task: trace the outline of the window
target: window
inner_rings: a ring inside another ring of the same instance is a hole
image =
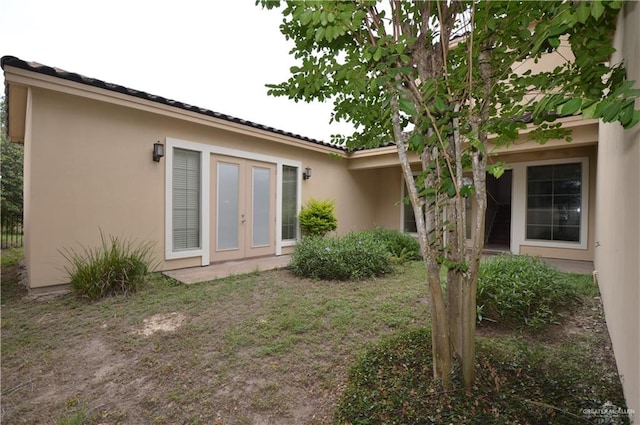
[[[297,219],[297,209],[298,201],[297,197],[298,187],[298,168],[296,167],[284,165],[282,168],[283,173],[282,178],[282,240],[297,240],[297,230],[298,226]]]
[[[417,233],[417,226],[415,216],[413,212],[413,208],[408,198],[406,183],[403,187],[403,198],[402,202],[403,206],[403,231],[409,233]],[[466,209],[465,214],[466,219],[465,228],[465,238],[470,240],[472,231],[472,199],[468,196],[465,200]]]
[[[172,213],[173,251],[180,251],[201,248],[200,232],[200,152],[174,148],[173,155],[173,177],[172,192],[173,208]]]
[[[526,238],[538,240],[576,242],[580,242],[582,209],[582,163],[568,163],[527,167],[527,207]]]
[[[403,231],[409,233],[417,233],[417,225],[412,205],[408,198],[407,190],[405,185],[404,189],[403,206]]]

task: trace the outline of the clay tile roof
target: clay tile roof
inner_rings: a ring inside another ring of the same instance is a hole
[[[335,145],[268,126],[199,107],[145,92],[81,75],[76,73],[70,72],[54,67],[47,66],[36,62],[28,62],[13,56],[5,56],[0,59],[0,65],[3,69],[7,66],[11,66],[17,68],[63,79],[139,98],[212,117],[277,134],[294,138],[306,142],[342,150],[346,150],[344,147]]]

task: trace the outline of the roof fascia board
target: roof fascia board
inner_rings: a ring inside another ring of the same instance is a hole
[[[561,118],[557,120],[563,123],[563,128],[571,129],[573,133],[573,142],[567,142],[561,139],[551,140],[544,144],[529,140],[526,135],[534,129],[533,124],[521,131],[518,140],[506,146],[497,147],[491,143],[496,134],[489,135],[489,149],[492,155],[503,155],[566,148],[598,144],[598,119],[590,119],[586,120],[579,116]],[[399,165],[395,145],[385,147],[353,152],[349,154],[349,170],[355,170],[377,168]],[[410,159],[412,163],[417,161],[416,156]]]
[[[252,127],[168,105],[109,90],[56,77],[7,65],[4,70],[6,83],[36,87],[109,103],[153,113],[246,135],[318,152],[336,154],[346,157],[346,153],[341,149],[302,141],[295,138]]]

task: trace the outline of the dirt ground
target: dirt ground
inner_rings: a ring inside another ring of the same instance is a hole
[[[399,298],[388,288],[393,282],[369,282],[365,289],[354,289],[353,285],[336,283],[325,294],[317,283],[299,279],[282,270],[262,273],[221,284],[210,283],[187,288],[166,283],[158,284],[144,294],[89,304],[68,296],[46,300],[31,299],[17,284],[17,269],[2,270],[2,424],[316,424],[331,423],[336,402],[345,384],[349,366],[364,344],[375,340],[380,334],[416,324],[425,314],[425,302],[418,286],[401,288],[406,297]],[[553,327],[545,337],[554,344],[574,335],[591,335],[598,344],[594,348],[604,362],[613,362],[599,299],[592,297],[561,325]],[[499,329],[479,328],[479,334],[490,336],[505,332]],[[374,303],[389,313],[367,314]]]

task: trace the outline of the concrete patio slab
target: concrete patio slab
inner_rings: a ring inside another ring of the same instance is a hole
[[[230,276],[251,273],[257,271],[263,271],[287,267],[290,261],[291,255],[263,257],[251,259],[212,264],[208,266],[187,268],[162,272],[163,274],[186,284],[190,284],[220,279]],[[593,262],[588,261],[566,260],[544,258],[545,261],[562,271],[571,273],[586,274],[592,274],[594,269]]]
[[[163,272],[164,275],[175,279],[186,284],[191,284],[219,279],[234,275],[239,275],[259,271],[271,270],[286,267],[290,261],[290,255],[283,255],[279,256],[262,257],[251,259],[212,264],[208,266],[200,267],[194,267]]]

